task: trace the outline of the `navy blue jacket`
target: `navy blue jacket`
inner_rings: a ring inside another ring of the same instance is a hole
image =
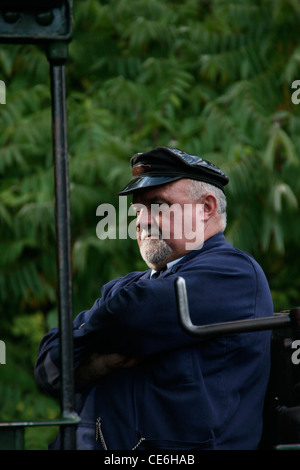
[[[96,301],[91,309],[80,313],[74,321],[74,361],[76,369],[91,350],[102,352],[114,352],[145,356],[144,362],[137,366],[117,371],[100,379],[98,383],[89,389],[76,393],[76,409],[82,420],[77,429],[77,449],[106,449],[110,450],[139,449],[256,449],[261,436],[263,403],[269,376],[270,356],[270,332],[242,333],[210,340],[201,340],[188,335],[179,327],[174,286],[176,276],[182,276],[186,281],[191,319],[196,325],[273,315],[273,307],[269,286],[261,268],[251,256],[232,247],[220,232],[206,241],[201,249],[192,251],[154,280],[150,280],[150,271],[134,272],[110,282],[103,287],[101,298]],[[36,382],[47,392],[55,395],[59,390],[59,350],[58,329],[54,328],[42,339],[35,370]],[[59,448],[59,435],[52,447]]]

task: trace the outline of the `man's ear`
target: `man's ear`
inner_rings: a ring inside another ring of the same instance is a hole
[[[212,194],[208,193],[204,195],[202,202],[203,206],[203,209],[204,221],[208,221],[212,216],[214,216],[217,211],[217,206],[218,206],[216,197]]]

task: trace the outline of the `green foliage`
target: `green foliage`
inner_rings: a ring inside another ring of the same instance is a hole
[[[131,270],[144,268],[134,240],[99,240],[96,235],[98,205],[109,202],[118,208],[118,191],[124,187],[130,177],[129,159],[132,154],[160,145],[175,146],[210,159],[229,174],[227,238],[236,246],[252,253],[264,268],[272,289],[275,311],[298,305],[300,281],[295,255],[299,250],[299,226],[298,221],[300,190],[299,168],[300,136],[299,108],[291,102],[291,83],[300,78],[299,5],[296,0],[215,0],[211,1],[145,0],[77,0],[74,4],[74,31],[66,67],[68,102],[69,150],[74,315],[91,305],[99,294],[104,283]],[[32,371],[39,341],[47,329],[57,323],[54,200],[51,130],[51,101],[49,87],[49,66],[43,50],[35,46],[0,45],[0,79],[6,82],[6,105],[1,105],[0,166],[0,306],[1,339],[7,342],[7,364],[1,367],[0,395],[3,405],[0,419],[23,419],[54,416],[58,411],[58,404],[39,393],[34,383]],[[44,447],[37,432],[32,430],[28,442],[28,448]]]

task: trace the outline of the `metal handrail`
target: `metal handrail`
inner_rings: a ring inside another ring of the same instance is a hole
[[[68,425],[79,424],[80,420],[79,416],[75,413],[70,413],[69,415],[65,415],[59,418],[34,420],[12,421],[6,421],[0,422],[0,428],[13,427],[31,427],[54,426],[64,426]]]
[[[213,338],[230,334],[274,329],[287,327],[300,328],[300,308],[295,308],[285,313],[275,313],[273,316],[261,318],[240,320],[203,325],[194,325],[191,320],[189,309],[185,280],[181,277],[177,277],[175,280],[175,288],[177,303],[179,319],[180,324],[185,332],[192,336],[196,336],[200,338]]]

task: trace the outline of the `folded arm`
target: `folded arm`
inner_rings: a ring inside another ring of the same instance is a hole
[[[78,384],[91,381],[121,367],[134,365],[137,358],[188,346],[200,340],[186,334],[181,328],[178,319],[174,282],[178,274],[175,273],[157,280],[124,278],[110,285],[110,289],[105,292],[101,299],[97,299],[91,310],[80,313],[74,321],[74,361],[75,377]],[[194,323],[203,324],[244,318],[255,315],[256,281],[255,275],[249,267],[243,269],[230,262],[230,266],[218,263],[215,269],[209,260],[206,266],[189,270],[182,269],[180,273],[186,280],[191,318]],[[54,329],[45,336],[41,343],[35,371],[36,380],[43,389],[53,394],[59,389],[59,347],[58,330]]]

